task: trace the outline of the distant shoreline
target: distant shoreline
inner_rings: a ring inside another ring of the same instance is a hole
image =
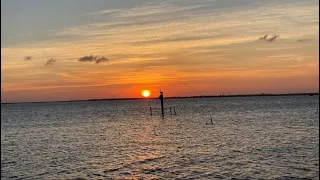
[[[165,99],[178,99],[197,98],[214,98],[233,97],[243,97],[262,96],[296,96],[309,95],[307,96],[319,95],[319,93],[290,93],[286,94],[247,94],[229,95],[216,95],[206,96],[202,95],[198,96],[187,96],[169,97],[165,97]],[[105,101],[124,100],[146,100],[159,99],[157,98],[109,98],[107,99],[95,99],[77,100],[59,101],[52,101],[34,102],[21,102],[3,103],[0,104],[13,104],[32,103],[45,103],[64,102],[71,102],[90,101]]]

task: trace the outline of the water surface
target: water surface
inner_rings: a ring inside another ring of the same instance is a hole
[[[285,179],[302,178],[319,179],[319,96],[283,96],[269,97],[236,97],[185,99],[165,99],[165,117],[161,119],[159,109],[154,109],[153,116],[149,115],[149,107],[159,108],[160,104],[159,100],[92,101],[24,104],[1,104],[1,179],[153,179],[230,179],[234,178],[265,179]],[[169,106],[175,106],[177,115],[170,115]],[[206,125],[212,116],[213,125]]]

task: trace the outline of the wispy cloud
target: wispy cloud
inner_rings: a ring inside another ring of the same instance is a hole
[[[31,56],[28,56],[24,57],[24,60],[31,60],[33,58]]]
[[[302,43],[311,41],[311,39],[306,38],[304,39],[298,39],[297,42]]]
[[[45,64],[45,66],[49,66],[53,65],[56,61],[56,59],[52,58],[50,58]]]
[[[90,55],[92,56],[86,56],[79,58],[79,60],[77,61],[88,62],[95,61],[97,57],[98,56],[94,56]]]
[[[266,29],[271,29],[278,32],[286,32],[286,35],[282,37],[283,39],[296,36],[297,29],[294,20],[298,22],[303,21],[306,23],[305,28],[301,29],[300,33],[305,34],[309,34],[313,32],[311,27],[315,27],[314,23],[308,25],[308,22],[314,22],[314,15],[312,15],[313,9],[307,4],[294,4],[286,5],[284,10],[283,5],[273,4],[269,5],[269,11],[263,6],[249,9],[241,8],[235,8],[234,11],[215,9],[214,5],[210,4],[200,4],[183,6],[174,4],[163,3],[161,4],[149,4],[138,7],[128,9],[106,10],[106,12],[113,12],[112,17],[108,17],[108,22],[102,22],[64,29],[58,32],[57,35],[67,35],[67,37],[75,35],[78,38],[88,41],[95,46],[111,46],[116,47],[130,45],[147,45],[160,44],[166,42],[185,42],[189,44],[199,36],[198,40],[209,40],[210,37],[223,36],[227,40],[243,37],[243,41],[251,36],[253,40],[259,34],[266,33]],[[277,41],[280,36],[271,36],[270,39],[264,38],[259,41],[273,42]],[[103,40],[108,41],[108,45],[100,41],[98,40]],[[298,5],[301,11],[295,12]],[[217,41],[211,41],[212,44],[217,44]],[[169,13],[177,13],[174,17]],[[306,29],[306,25],[313,26]],[[279,26],[279,23],[286,25]],[[214,10],[210,11],[211,6]],[[272,15],[272,20],[269,19]]]
[[[92,13],[89,14],[92,15],[96,15],[107,14],[111,14],[117,12],[121,12],[121,9],[107,9],[105,10]]]
[[[263,36],[258,39],[257,41],[264,41],[269,42],[273,42],[281,35],[274,35],[270,38],[268,40],[267,36],[268,38],[268,34],[267,34]]]
[[[97,64],[108,61],[110,59],[108,59],[104,57],[100,57],[91,55],[92,56],[85,56],[78,59],[78,61],[83,62],[95,62]]]
[[[269,42],[273,42],[274,41],[279,37],[281,36],[279,35],[273,35],[270,39],[266,40]]]
[[[107,9],[105,10],[92,13],[92,15],[103,15],[101,14],[111,15],[115,17],[122,18],[135,18],[145,16],[156,15],[172,13],[176,13],[189,10],[196,9],[203,7],[205,7],[205,5],[196,5],[184,6],[180,7],[175,4],[164,3],[158,4],[148,3],[142,6],[126,9]]]
[[[224,37],[221,35],[203,35],[187,36],[186,34],[186,36],[165,38],[159,38],[151,40],[139,41],[134,42],[131,44],[136,45],[138,45],[154,43],[160,43],[177,42],[182,42],[195,41],[199,40],[210,39],[212,40],[218,37]]]
[[[264,35],[266,36],[261,37],[258,39],[259,41],[263,40],[267,40],[268,35]]]
[[[104,57],[100,57],[96,59],[96,64],[97,64],[108,61],[108,59]]]

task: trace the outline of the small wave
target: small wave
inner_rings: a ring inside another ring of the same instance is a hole
[[[17,176],[10,176],[9,179],[17,179],[19,177]]]
[[[61,170],[63,171],[59,171],[58,174],[71,174],[73,173],[67,170]]]
[[[106,173],[115,172],[120,170],[121,169],[123,168],[111,168],[113,169],[108,169],[102,172]]]
[[[92,178],[103,176],[101,175],[102,174],[96,173],[91,172],[87,174],[87,177]]]
[[[159,167],[156,168],[144,169],[143,168],[142,173],[148,174],[152,174],[161,172],[165,172],[165,170]]]
[[[297,170],[299,170],[308,172],[313,171],[311,169],[303,167],[297,167],[291,166],[289,167]]]
[[[16,164],[16,161],[10,161],[6,162],[2,162],[1,165],[15,164]]]
[[[81,172],[87,169],[87,167],[81,167],[74,169],[78,172]]]
[[[49,172],[45,172],[37,174],[37,176],[43,176],[49,174]]]
[[[122,172],[118,173],[121,175],[128,176],[132,174],[128,172],[127,172]]]
[[[313,179],[307,178],[303,178],[291,176],[282,176],[278,178],[274,178],[277,180],[311,180]]]
[[[131,164],[145,164],[151,162],[152,162],[165,158],[164,156],[159,156],[161,157],[147,158],[146,159],[134,162]]]
[[[73,180],[86,180],[86,178],[81,177],[77,177]]]

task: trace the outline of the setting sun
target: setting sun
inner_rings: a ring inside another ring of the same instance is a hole
[[[150,92],[149,90],[143,90],[141,93],[141,95],[145,97],[149,97],[151,93]]]

